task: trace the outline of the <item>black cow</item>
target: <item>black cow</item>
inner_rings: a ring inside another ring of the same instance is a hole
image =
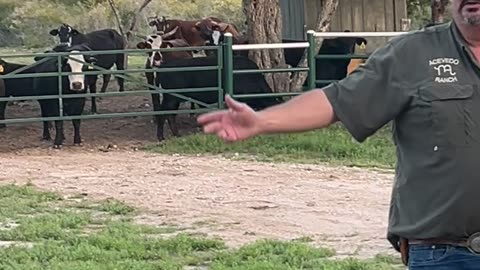
[[[0,97],[7,97],[11,96],[18,97],[27,96],[31,96],[35,95],[33,88],[33,77],[28,77],[26,78],[11,78],[3,79],[4,83],[4,87],[3,91],[0,91]],[[0,75],[5,75],[10,73],[16,70],[26,66],[26,65],[7,62],[1,59],[0,60]],[[0,120],[4,120],[7,101],[2,101],[0,104]],[[18,73],[19,74],[30,74],[35,73],[35,67],[30,67],[25,70]],[[0,124],[0,128],[4,128],[7,126],[4,124]]]
[[[196,88],[214,87],[218,86],[218,70],[204,70],[202,71],[183,71],[158,73],[158,82],[163,89]],[[234,74],[234,94],[268,93],[272,92],[263,75],[259,73],[254,74]],[[160,67],[164,68],[190,67],[207,66],[216,66],[218,62],[217,57],[213,55],[214,56],[198,57],[187,59],[178,59],[167,62]],[[281,98],[269,97],[261,98],[248,98],[239,100],[245,102],[254,109],[261,109],[278,104],[282,102]],[[196,92],[182,93],[182,95],[198,100],[208,104],[212,104],[218,101],[218,91],[209,91],[207,92]],[[162,102],[160,106],[161,110],[176,110],[184,100],[169,94],[164,93]],[[251,69],[260,69],[257,65],[246,57],[240,56],[234,56],[233,61],[234,70]],[[157,137],[159,141],[164,140],[163,128],[167,115],[160,115],[157,125]],[[178,129],[175,120],[175,115],[169,115],[168,120],[170,128],[174,136],[179,136]]]
[[[80,32],[67,24],[63,24],[57,29],[52,29],[49,33],[53,36],[58,36],[60,41],[60,45],[73,46],[71,45],[85,44],[93,50],[95,51],[110,50],[123,50],[126,46],[126,42],[122,36],[114,29],[104,29],[95,31],[85,34],[80,33]],[[115,63],[117,70],[123,70],[125,65],[124,53],[118,53],[116,54],[108,54],[96,55],[97,61],[97,66],[106,69],[111,69]],[[97,75],[88,75],[89,80],[93,82],[89,83],[90,93],[96,93],[96,87]],[[103,77],[104,81],[101,90],[103,94],[106,90],[112,74],[104,74]],[[124,79],[116,76],[120,92],[124,92]],[[91,109],[92,113],[97,113],[96,102],[96,97],[91,97],[92,105]]]
[[[82,74],[74,75],[62,76],[62,94],[66,95],[71,94],[77,94],[86,93],[86,76]],[[57,95],[59,87],[57,75],[47,77],[38,77],[33,79],[33,88],[36,95]],[[83,62],[95,64],[96,58],[86,55],[70,55],[70,57],[79,61],[79,62],[73,60],[62,56],[62,72],[82,72],[88,68]],[[85,98],[63,98],[63,111],[65,116],[77,116],[83,113],[85,102]],[[59,116],[59,99],[39,100],[42,113],[42,117],[54,117]],[[35,69],[37,73],[48,73],[57,71],[57,56],[37,65]],[[63,121],[55,121],[56,136],[54,142],[54,148],[61,148],[64,140],[63,125]],[[78,119],[72,121],[74,128],[74,145],[81,145],[80,126],[81,121]],[[89,47],[85,45],[73,45],[66,51],[74,53],[89,51]],[[51,140],[48,123],[44,121],[43,132],[43,140]]]
[[[347,76],[348,66],[351,60],[347,58],[343,59],[316,59],[316,80],[341,80]],[[351,54],[355,53],[355,45],[367,44],[367,40],[359,37],[338,37],[340,38],[326,39],[323,40],[322,45],[317,55],[336,55]],[[305,50],[304,48],[285,48],[284,51],[285,59],[287,64],[293,67],[297,67]],[[316,88],[324,87],[330,83],[316,83]],[[298,42],[299,41],[285,40],[281,40],[284,43]],[[308,77],[304,84],[304,86],[307,85]],[[351,32],[347,30],[344,32]]]

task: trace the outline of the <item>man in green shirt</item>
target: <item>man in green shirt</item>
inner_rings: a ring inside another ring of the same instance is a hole
[[[202,115],[197,119],[206,133],[215,134],[226,142],[233,142],[247,139],[260,134],[299,132],[326,127],[339,120],[357,141],[362,142],[391,120],[393,124],[393,136],[397,151],[397,165],[392,194],[387,238],[399,252],[410,269],[480,269],[480,238],[477,234],[480,230],[480,183],[480,115],[480,0],[451,0],[451,7],[454,21],[416,31],[394,38],[373,53],[366,62],[347,77],[322,89],[316,89],[302,94],[285,103],[257,112],[227,96],[226,103],[229,109]]]

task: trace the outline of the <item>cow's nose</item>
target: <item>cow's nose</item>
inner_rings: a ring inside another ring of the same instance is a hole
[[[73,89],[71,90],[82,90],[83,86],[84,85],[80,82],[74,82],[73,81],[72,86]]]

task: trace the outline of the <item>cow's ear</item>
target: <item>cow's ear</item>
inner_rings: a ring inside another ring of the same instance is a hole
[[[53,29],[48,33],[53,36],[59,35],[57,34],[59,33],[58,29]]]
[[[157,21],[156,20],[152,20],[154,21],[149,22],[149,26],[151,26],[152,27],[157,25]]]
[[[79,34],[78,30],[74,29],[72,29],[71,32],[72,35],[74,36]]]
[[[135,46],[139,49],[146,49],[146,43],[144,42],[140,42]]]
[[[89,55],[85,55],[84,57],[86,62],[93,64],[95,64],[97,62],[97,58],[96,58],[93,56]]]

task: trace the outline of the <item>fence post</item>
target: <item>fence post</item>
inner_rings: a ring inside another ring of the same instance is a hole
[[[224,89],[223,85],[224,81],[223,71],[224,63],[224,48],[223,44],[218,44],[217,47],[216,51],[217,55],[217,65],[218,67],[217,72],[218,80],[217,78],[218,94],[218,108],[223,110],[224,106]]]
[[[316,63],[315,54],[315,36],[314,38],[315,31],[311,30],[307,30],[307,40],[309,44],[308,50],[307,53],[307,61],[309,69],[308,72],[308,90],[313,90],[316,86],[316,68],[315,61]]]
[[[231,33],[225,33],[224,38],[225,36],[224,45],[224,50],[223,50],[225,54],[224,61],[224,68],[223,66],[224,74],[224,79],[225,77],[224,84],[225,84],[224,89],[227,94],[233,97],[233,52],[232,48],[233,42],[233,37]]]
[[[58,84],[59,98],[58,96],[59,104],[59,117],[63,118],[63,101],[62,94],[63,90],[62,79],[62,55],[58,55],[57,58],[57,66],[58,80]]]

